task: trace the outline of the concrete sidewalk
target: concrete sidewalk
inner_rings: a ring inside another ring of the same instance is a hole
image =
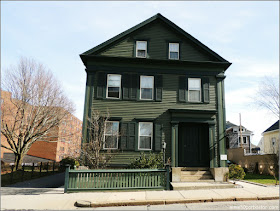
[[[42,209],[55,210],[66,210],[77,209],[76,205],[80,205],[95,207],[125,206],[140,205],[160,205],[176,203],[212,202],[217,201],[261,200],[278,199],[279,197],[279,187],[272,186],[270,187],[266,187],[240,182],[235,182],[238,184],[243,186],[243,188],[217,189],[207,190],[192,190],[170,191],[145,191],[123,192],[87,192],[71,193],[63,194],[63,188],[48,189],[49,191],[36,195],[26,192],[25,194],[11,195],[1,195],[1,204],[2,210],[19,209],[33,209],[38,210]],[[0,190],[5,193],[11,187],[7,187]]]

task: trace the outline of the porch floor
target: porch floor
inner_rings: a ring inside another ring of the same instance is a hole
[[[208,181],[206,182],[200,181],[198,182],[171,182],[171,184],[173,188],[173,190],[190,190],[207,189],[218,189],[231,188],[238,187],[232,183],[228,182],[212,182]]]

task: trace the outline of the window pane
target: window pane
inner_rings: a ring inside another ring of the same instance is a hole
[[[137,41],[137,49],[140,50],[146,50],[147,42],[143,41]]]
[[[119,98],[119,87],[108,87],[108,97]]]
[[[178,53],[176,52],[170,52],[170,59],[178,59]]]
[[[200,91],[197,91],[189,90],[189,101],[200,101]]]
[[[106,129],[105,134],[108,135],[115,135],[115,137],[118,133],[119,129],[119,122],[113,122],[109,121],[107,122],[106,123]]]
[[[145,137],[140,137],[140,144],[139,148],[142,149],[151,149],[151,137],[147,137],[143,136]]]
[[[121,76],[119,75],[108,75],[108,87],[120,87],[121,85]]]
[[[117,135],[119,130],[119,123],[117,122],[113,122],[112,125],[112,131],[113,135]]]
[[[145,88],[144,90],[142,87],[141,92],[141,99],[151,99],[152,100],[153,99],[152,90],[153,89],[149,89]]]
[[[175,52],[179,52],[179,44],[177,43],[170,43],[169,46],[169,51],[172,52],[172,51]]]
[[[201,83],[200,79],[190,79],[188,80],[189,84],[189,89],[199,89],[200,91],[201,85],[200,81]]]
[[[105,148],[108,148],[106,149],[111,148],[117,148],[117,137],[115,136],[105,136]]]
[[[138,50],[137,53],[137,57],[146,57],[146,54],[144,50]]]
[[[140,129],[140,136],[144,135],[147,136],[151,136],[152,132],[152,123],[141,123],[140,121],[139,125]]]
[[[150,77],[145,76],[141,76],[141,88],[153,88],[154,77],[148,76]]]

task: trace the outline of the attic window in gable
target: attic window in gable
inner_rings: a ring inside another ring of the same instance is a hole
[[[145,58],[147,57],[147,41],[136,41],[136,57]]]
[[[178,60],[179,58],[179,43],[169,43],[169,59]]]

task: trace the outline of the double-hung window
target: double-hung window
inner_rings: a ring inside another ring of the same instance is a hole
[[[118,144],[119,126],[119,122],[117,121],[107,121],[105,125],[104,141],[104,145],[103,148],[106,149],[116,149],[118,148]]]
[[[143,100],[153,100],[154,84],[154,76],[140,76],[140,99]]]
[[[107,77],[107,98],[114,98],[118,99],[120,98],[121,88],[121,75],[113,74],[108,74]]]
[[[138,149],[141,150],[152,150],[153,132],[153,123],[151,122],[139,122],[139,128]]]
[[[136,41],[136,57],[145,58],[147,57],[147,41]]]
[[[169,59],[171,59],[178,60],[179,58],[179,43],[169,43]]]
[[[193,102],[201,102],[201,79],[199,78],[189,78],[188,81],[188,101]]]

